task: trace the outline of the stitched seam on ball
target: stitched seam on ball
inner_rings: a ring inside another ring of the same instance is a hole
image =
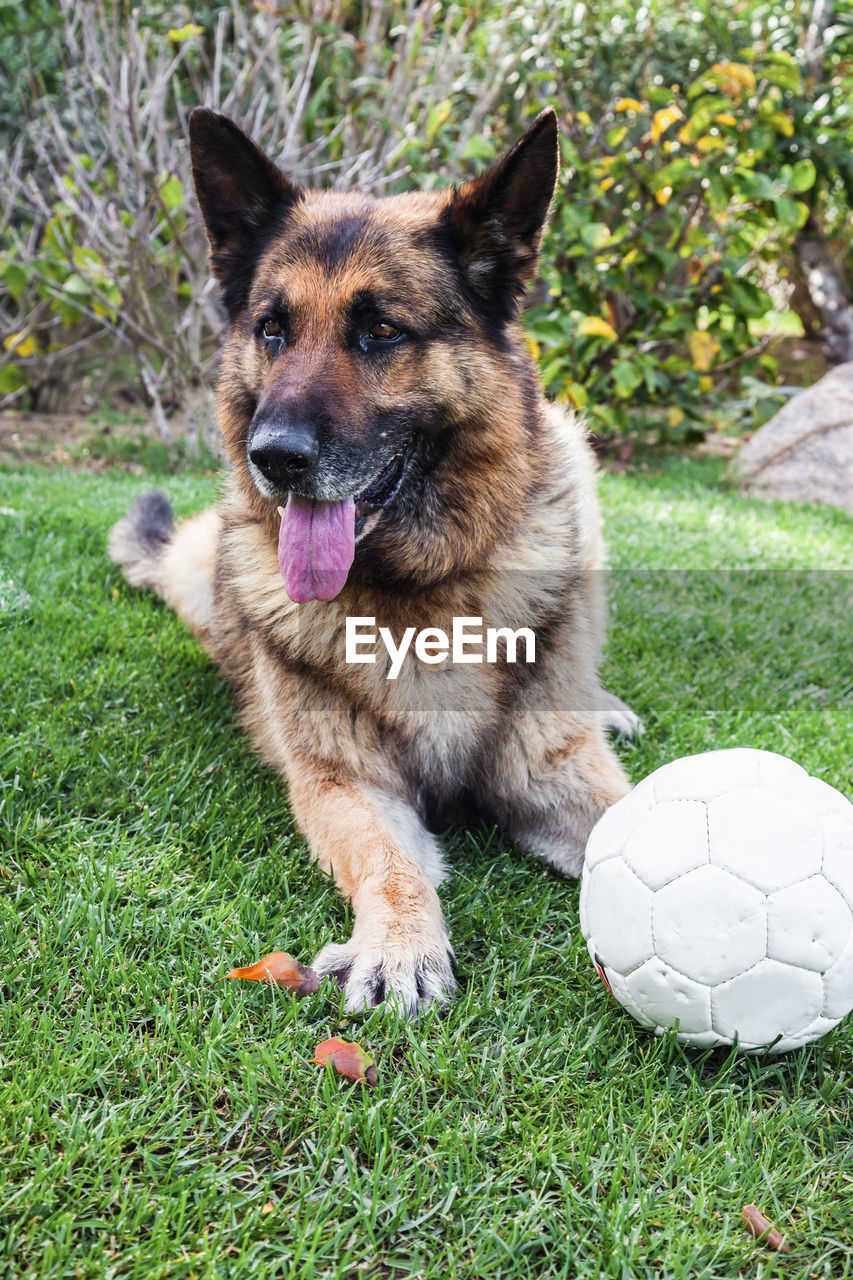
[[[853,904],[849,901],[846,893],[827,871],[825,866],[827,850],[826,832],[824,826],[825,819],[835,817],[832,813],[821,815],[819,822],[819,828],[821,844],[821,860],[819,873],[835,890],[853,913]]]
[[[848,907],[848,910],[851,910],[851,905],[848,901],[845,893],[841,888],[823,868],[818,874],[836,891]],[[802,881],[798,883],[804,883]]]
[[[840,896],[850,912],[851,906],[846,894],[827,871],[825,866],[827,851],[826,833],[824,827],[825,818],[833,815],[821,815],[819,822],[819,828],[821,843],[821,862],[819,874]],[[820,1017],[827,1018],[826,1010],[828,997],[826,981],[828,973],[840,959],[850,942],[850,935],[847,942],[830,965],[820,972],[822,992],[821,1011]]]
[[[711,1008],[711,1015],[712,1029],[719,1035],[727,1036],[729,1034],[719,1030],[715,1022],[716,1015],[715,1008],[715,996],[722,985],[740,978],[751,972],[765,962],[769,958],[765,955],[744,969],[735,974],[733,978],[715,982],[710,986]]]

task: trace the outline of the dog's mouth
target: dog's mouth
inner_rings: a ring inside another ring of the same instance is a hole
[[[279,565],[287,594],[298,604],[315,599],[330,601],[342,590],[354,558],[356,540],[366,535],[397,496],[405,478],[409,457],[408,449],[396,454],[368,486],[355,496],[335,501],[324,501],[302,497],[291,491],[284,507],[278,509],[281,516],[278,544]]]
[[[364,531],[369,516],[389,506],[397,496],[404,480],[408,462],[408,450],[395,455],[368,487],[355,497],[355,537],[358,538]]]

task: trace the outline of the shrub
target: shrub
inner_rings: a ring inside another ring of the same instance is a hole
[[[773,336],[774,314],[788,306],[804,227],[821,238],[842,232],[848,250],[853,173],[853,15],[817,33],[798,7],[747,0],[732,6],[677,1],[640,8],[613,0],[606,15],[581,4],[551,61],[555,95],[565,105],[564,193],[557,207],[545,272],[546,299],[527,316],[550,392],[583,407],[602,434],[655,434],[677,439],[706,431],[721,390],[759,389],[755,373],[774,383],[775,363],[763,354]]]
[[[9,178],[0,212],[0,402],[52,408],[76,393],[98,407],[114,387],[136,385],[169,439],[168,412],[210,385],[223,326],[189,183],[186,124],[191,107],[203,102],[234,116],[297,180],[316,185],[354,185],[378,194],[476,171],[510,142],[545,100],[557,104],[563,128],[564,184],[545,251],[543,277],[525,321],[550,393],[584,408],[603,436],[652,435],[681,439],[704,431],[722,391],[739,392],[776,377],[767,350],[773,312],[787,307],[793,266],[804,235],[831,237],[847,252],[853,191],[853,17],[823,29],[805,21],[802,6],[747,0],[726,6],[707,0],[606,0],[594,6],[570,0],[530,0],[508,9],[496,0],[295,0],[284,24],[273,5],[198,3],[190,13],[158,0],[135,9],[101,0],[37,0],[38,34],[29,71],[20,70],[26,41],[0,39],[0,51],[31,84],[30,91],[0,92],[0,156]],[[32,19],[17,8],[13,23],[29,36]],[[23,129],[11,127],[18,100],[26,111]],[[52,36],[43,31],[45,13],[56,15]]]
[[[810,159],[778,165],[778,143],[791,133],[792,123],[773,90],[800,75],[792,59],[776,53],[751,62],[716,62],[686,87],[646,85],[639,97],[619,95],[594,119],[584,110],[569,114],[563,136],[567,189],[557,208],[544,275],[549,300],[528,314],[527,327],[541,352],[543,379],[555,393],[588,410],[593,424],[606,433],[626,434],[633,421],[654,421],[661,433],[678,436],[706,425],[709,398],[729,371],[755,372],[769,338],[754,338],[750,324],[773,310],[767,267],[789,250],[809,211],[801,196],[814,185],[815,167]]]
[[[17,400],[42,409],[59,407],[73,385],[83,385],[90,405],[100,404],[110,380],[137,381],[168,439],[167,410],[211,378],[223,327],[188,178],[187,119],[192,107],[203,102],[234,116],[297,180],[316,185],[356,185],[375,193],[410,183],[413,169],[434,183],[452,155],[483,157],[494,153],[484,127],[531,38],[543,44],[552,32],[547,20],[535,38],[514,31],[523,18],[452,6],[440,13],[433,0],[367,0],[350,20],[333,22],[338,6],[302,3],[285,25],[264,5],[251,14],[236,0],[229,9],[201,9],[201,20],[168,29],[160,10],[121,8],[118,26],[109,0],[59,0],[60,30],[68,68],[61,99],[45,92],[36,102],[25,130],[3,147],[11,190],[2,224],[6,246],[0,253],[0,312],[5,360],[0,371],[0,404]]]

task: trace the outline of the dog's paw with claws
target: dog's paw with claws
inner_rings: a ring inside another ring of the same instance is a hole
[[[347,1012],[364,1012],[381,1006],[414,1017],[434,1004],[444,1006],[449,1003],[456,989],[454,954],[446,936],[402,940],[397,938],[371,939],[369,943],[361,942],[354,936],[347,944],[328,944],[314,959],[312,967],[320,977],[331,976],[345,992],[345,1008]]]

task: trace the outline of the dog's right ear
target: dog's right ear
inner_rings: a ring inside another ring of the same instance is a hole
[[[244,306],[264,232],[276,223],[282,214],[302,197],[302,193],[229,118],[212,110],[199,107],[191,113],[189,121],[191,162],[196,194],[209,239],[212,271],[222,286],[223,300],[231,318]]]
[[[451,192],[444,221],[453,241],[467,283],[488,314],[502,322],[515,318],[526,284],[535,273],[540,245],[559,172],[558,118],[553,108],[544,109],[513,148],[478,177]]]

